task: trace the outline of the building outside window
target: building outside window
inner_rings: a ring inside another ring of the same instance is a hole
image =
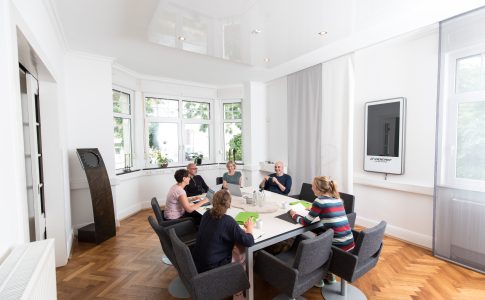
[[[152,97],[145,97],[145,114],[147,126],[147,150],[149,154],[147,163],[151,165],[157,164],[153,158],[153,154],[159,151],[161,155],[167,159],[169,163],[181,165],[201,157],[205,163],[213,161],[213,153],[211,140],[213,136],[212,130],[211,105],[210,100],[197,100],[175,99]]]
[[[224,149],[224,160],[232,160],[242,162],[243,158],[242,147],[243,143],[242,136],[242,104],[240,100],[235,101],[223,101],[223,127]]]
[[[127,91],[122,91],[118,88],[112,90],[113,110],[114,141],[115,159],[115,169],[129,168],[133,166],[133,151],[132,138],[133,134],[132,131],[133,117],[132,100],[131,93]]]

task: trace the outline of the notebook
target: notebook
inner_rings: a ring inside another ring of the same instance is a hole
[[[235,184],[232,184],[228,183],[227,185],[228,189],[232,196],[242,197],[242,193],[239,185]]]
[[[236,222],[239,224],[243,224],[250,218],[248,217],[253,217],[253,219],[254,221],[259,218],[259,213],[251,212],[239,212],[235,217]]]
[[[306,208],[311,208],[312,204],[312,203],[302,200],[300,200],[298,201],[291,202],[289,203],[292,207],[294,205],[301,204]]]

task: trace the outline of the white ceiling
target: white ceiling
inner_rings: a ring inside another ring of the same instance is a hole
[[[250,81],[267,81],[395,36],[422,27],[485,4],[484,0],[405,0],[186,0],[54,0],[56,11],[69,48],[115,58],[116,63],[142,74],[219,85],[227,85]],[[328,31],[324,36],[318,35],[319,31]]]

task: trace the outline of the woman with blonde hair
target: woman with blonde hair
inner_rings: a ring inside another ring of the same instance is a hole
[[[332,180],[327,176],[316,176],[312,182],[312,190],[317,197],[314,201],[308,215],[304,217],[299,215],[292,210],[289,211],[292,218],[297,222],[306,226],[311,224],[317,216],[323,224],[325,229],[333,229],[334,233],[332,243],[332,245],[346,251],[352,250],[355,246],[352,232],[346,214],[344,206],[338,191],[336,182]],[[325,279],[330,283],[334,283],[335,279],[333,275],[329,273]]]
[[[254,243],[254,238],[252,234],[254,223],[251,218],[244,223],[245,231],[240,227],[233,217],[225,214],[231,205],[231,194],[226,190],[221,190],[216,192],[212,200],[213,208],[205,212],[203,216],[199,228],[194,253],[194,258],[196,267],[199,273],[207,271],[226,264],[231,263],[233,256],[233,247],[237,253],[237,245],[245,247],[251,247]]]
[[[226,188],[228,183],[232,184],[236,184],[242,187],[243,185],[243,177],[241,173],[242,172],[236,171],[236,165],[234,161],[230,160],[226,163],[226,167],[228,171],[223,174],[223,187]]]

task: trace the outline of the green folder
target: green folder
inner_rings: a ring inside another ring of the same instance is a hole
[[[253,220],[255,220],[259,218],[259,213],[251,212],[239,212],[235,217],[236,222],[240,224],[244,224],[250,217],[253,217]]]
[[[306,201],[300,200],[301,201],[296,201],[288,203],[291,205],[295,205],[299,203],[300,203],[306,208],[311,208],[312,204],[312,203]]]

